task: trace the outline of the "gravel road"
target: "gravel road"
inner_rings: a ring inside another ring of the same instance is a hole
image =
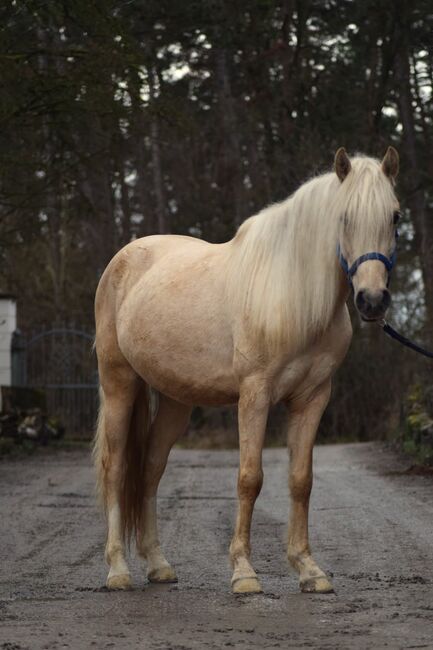
[[[311,518],[311,541],[319,564],[333,576],[335,595],[311,595],[299,593],[295,576],[289,571],[284,552],[288,503],[286,493],[287,456],[283,448],[264,451],[265,484],[256,506],[253,528],[253,557],[265,594],[252,596],[233,596],[230,591],[230,570],[227,553],[234,519],[237,452],[174,450],[163,481],[160,502],[161,536],[166,553],[178,572],[178,585],[148,585],[140,562],[134,557],[130,560],[135,586],[132,592],[109,592],[103,587],[107,573],[103,562],[104,524],[94,502],[92,468],[87,451],[41,453],[28,459],[0,461],[0,646],[3,650],[85,648],[172,650],[239,648],[401,649],[433,647],[433,477],[402,472],[407,465],[380,444],[320,446],[315,451],[315,474]]]

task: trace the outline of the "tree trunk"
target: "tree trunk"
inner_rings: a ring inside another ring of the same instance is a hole
[[[218,98],[224,139],[223,146],[223,156],[225,163],[225,180],[229,181],[232,187],[232,198],[234,205],[234,216],[235,226],[238,227],[244,218],[243,193],[243,180],[241,151],[239,139],[239,131],[235,112],[230,79],[227,64],[227,53],[225,48],[218,48],[216,52],[216,74]]]
[[[410,26],[409,13],[406,5],[406,12],[399,10],[396,23],[395,40],[396,46],[394,65],[394,70],[400,116],[403,129],[403,136],[404,156],[408,163],[405,173],[405,181],[407,188],[407,198],[420,247],[420,259],[423,277],[426,311],[426,329],[431,339],[433,330],[433,220],[426,207],[424,187],[420,166],[420,160],[418,155],[413,104],[413,96],[411,86],[410,58],[407,37]]]
[[[119,170],[121,190],[120,196],[120,200],[122,211],[122,240],[123,246],[131,241],[132,234],[131,223],[131,211],[129,193],[129,188],[125,180],[125,167],[124,163]]]
[[[61,205],[62,189],[60,180],[56,171],[55,162],[55,153],[60,148],[50,122],[50,115],[42,113],[42,130],[44,137],[44,145],[43,156],[47,180],[45,200],[43,208],[47,219],[47,228],[49,233],[46,244],[46,266],[52,285],[53,311],[55,319],[63,320],[64,302],[65,258],[67,251],[64,245],[65,233],[62,224],[62,212]],[[55,38],[53,29],[47,30],[39,27],[37,33],[42,52],[38,56],[38,70],[41,75],[46,77],[50,75],[49,63],[45,52],[49,50]],[[58,66],[58,61],[53,64]]]
[[[158,232],[161,234],[167,233],[169,230],[167,222],[166,209],[166,201],[165,192],[162,169],[160,142],[160,132],[159,117],[155,107],[155,81],[156,75],[154,70],[149,69],[148,77],[149,81],[149,91],[151,106],[153,111],[150,128],[151,143],[152,165],[154,188],[156,203],[156,208]]]

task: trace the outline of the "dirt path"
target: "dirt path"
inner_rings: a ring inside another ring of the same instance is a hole
[[[135,557],[130,564],[137,587],[130,593],[111,593],[102,588],[106,574],[103,558],[104,525],[94,503],[92,470],[87,452],[49,454],[19,461],[0,462],[0,648],[7,650],[50,648],[190,649],[253,648],[388,649],[433,648],[433,478],[401,474],[397,458],[377,444],[325,446],[317,448],[311,522],[312,542],[319,563],[334,575],[335,595],[319,596],[300,594],[295,576],[289,572],[284,554],[287,513],[285,450],[273,449],[265,451],[265,485],[257,504],[253,529],[253,557],[265,591],[264,595],[234,597],[230,592],[227,553],[234,517],[237,452],[174,451],[162,485],[160,504],[162,542],[179,575],[179,585],[147,585],[141,564]]]

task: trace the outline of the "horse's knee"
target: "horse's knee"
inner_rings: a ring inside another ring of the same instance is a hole
[[[311,492],[312,484],[312,474],[310,470],[293,470],[290,474],[289,485],[292,498],[297,501],[304,501],[309,498]]]
[[[241,469],[239,473],[238,482],[238,494],[241,499],[246,499],[255,500],[260,492],[263,481],[263,472],[261,468],[249,469]]]

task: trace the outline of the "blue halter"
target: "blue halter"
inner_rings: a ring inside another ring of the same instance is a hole
[[[396,258],[396,243],[389,258],[378,252],[372,252],[366,253],[357,258],[350,267],[346,259],[342,254],[340,244],[337,244],[337,256],[340,264],[346,276],[351,287],[353,287],[353,277],[356,273],[360,265],[365,262],[371,260],[376,260],[382,262],[386,267],[388,274],[388,278],[387,287],[389,284],[390,274],[395,264]],[[398,231],[396,231],[395,238],[397,244]]]

